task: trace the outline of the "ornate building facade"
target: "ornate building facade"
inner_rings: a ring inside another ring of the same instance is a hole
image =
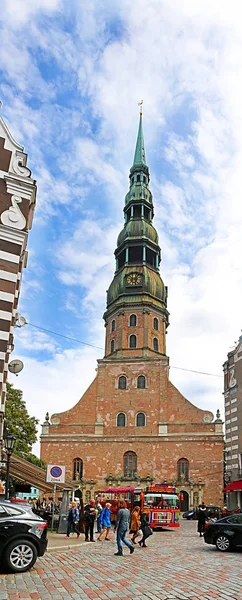
[[[7,374],[10,354],[14,347],[14,326],[16,319],[16,314],[19,298],[22,272],[27,262],[27,246],[28,232],[32,225],[33,212],[35,207],[36,193],[36,183],[31,176],[31,172],[27,167],[27,156],[24,152],[24,148],[14,140],[4,120],[0,116],[0,455],[2,444],[3,426],[5,407]]]
[[[239,506],[242,511],[242,335],[239,340],[234,349],[228,353],[227,358],[223,366],[224,372],[224,391],[225,413],[225,463],[226,503],[229,509],[232,510]]]
[[[167,288],[162,281],[159,270],[161,254],[157,232],[153,226],[154,206],[149,184],[150,180],[149,168],[146,163],[141,113],[134,159],[129,176],[129,190],[125,198],[124,215],[124,226],[118,237],[115,253],[116,271],[107,293],[107,307],[104,317],[106,332],[105,353],[104,358],[98,361],[97,375],[79,402],[71,409],[63,413],[53,415],[50,422],[46,420],[42,428],[41,445],[41,456],[45,461],[65,464],[68,476],[75,480],[78,488],[87,494],[86,498],[96,490],[113,485],[146,485],[153,482],[177,483],[184,492],[184,508],[195,505],[203,500],[217,504],[222,502],[223,474],[223,440],[222,423],[219,418],[214,422],[212,413],[197,408],[180,393],[169,380],[169,359],[166,353],[166,333],[169,322],[169,314],[167,306]]]

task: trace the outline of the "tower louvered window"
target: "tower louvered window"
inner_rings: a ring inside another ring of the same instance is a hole
[[[113,340],[111,340],[110,347],[110,352],[113,353],[115,349],[115,341]]]
[[[158,340],[157,338],[153,338],[153,349],[158,352],[159,348]]]
[[[137,324],[137,318],[135,314],[132,314],[130,317],[130,326],[134,326],[134,328]]]
[[[125,427],[126,425],[126,417],[125,413],[119,413],[117,416],[117,427]]]
[[[136,335],[131,335],[130,338],[129,343],[129,347],[132,348],[136,348],[137,342],[137,340]]]
[[[144,413],[141,412],[137,414],[136,419],[136,426],[140,427],[141,426],[145,426],[146,422],[146,418]]]
[[[140,375],[137,380],[137,388],[140,389],[145,389],[146,385],[146,380],[145,376],[141,375]]]
[[[127,378],[124,376],[120,376],[118,382],[118,388],[121,389],[127,389]]]
[[[155,317],[153,321],[153,325],[154,329],[158,331],[158,319]]]

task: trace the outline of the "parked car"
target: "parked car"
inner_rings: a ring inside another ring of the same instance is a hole
[[[190,509],[192,510],[189,510],[183,513],[183,518],[187,519],[188,520],[195,519],[196,517],[196,513],[195,509]]]
[[[20,573],[27,571],[34,565],[38,557],[43,555],[47,547],[47,532],[48,524],[40,517],[34,514],[30,508],[26,508],[6,501],[0,501],[0,564],[6,568],[13,572]]]
[[[239,546],[242,546],[242,513],[230,515],[216,521],[205,523],[204,539],[206,543],[216,545],[217,549],[223,552],[227,551]]]

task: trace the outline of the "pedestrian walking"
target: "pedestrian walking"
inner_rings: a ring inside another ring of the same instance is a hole
[[[139,532],[140,526],[140,522],[141,524],[140,517],[140,508],[139,506],[135,506],[131,514],[131,524],[130,533],[134,534],[133,535],[131,539],[132,543],[134,544],[138,543],[134,540],[139,536],[138,530]]]
[[[153,533],[152,530],[149,525],[149,517],[147,512],[142,512],[141,515],[141,522],[140,527],[142,531],[143,535],[142,539],[138,542],[141,548],[142,547],[147,547],[146,543],[145,543],[147,538]]]
[[[105,532],[105,540],[110,541],[109,534],[109,532],[111,528],[111,510],[110,512],[111,504],[107,502],[105,506],[102,510],[100,517],[100,523],[102,528],[97,539],[99,542]]]
[[[123,549],[122,542],[129,548],[131,555],[135,550],[130,542],[126,539],[126,534],[129,528],[130,516],[130,512],[127,508],[126,502],[122,499],[120,502],[120,507],[117,516],[116,520],[115,529],[117,533],[117,542],[118,550],[115,554],[115,556],[123,556]]]
[[[94,537],[93,539],[94,528],[94,524],[97,512],[96,513],[95,503],[96,505],[95,500],[90,500],[90,501],[84,508],[84,514],[85,534],[85,541],[95,542]],[[90,541],[89,538],[89,533],[90,535]]]
[[[200,535],[201,538],[202,536],[202,535],[204,532],[204,528],[206,520],[207,515],[206,510],[207,510],[205,505],[203,501],[202,504],[199,505],[198,516],[198,532]]]
[[[100,516],[102,512],[103,508],[102,504],[101,503],[101,497],[97,497],[96,501],[97,519],[97,533],[101,533],[102,529],[102,525],[100,520]]]
[[[69,539],[69,538],[71,531],[75,532],[77,534],[77,538],[81,537],[80,536],[80,533],[77,527],[77,526],[79,522],[79,511],[77,507],[76,502],[71,502],[71,507],[68,514],[67,525],[67,532],[65,538],[65,539]]]

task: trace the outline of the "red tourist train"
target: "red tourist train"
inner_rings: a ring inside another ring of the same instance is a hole
[[[124,499],[130,511],[136,506],[140,506],[142,512],[144,511],[149,514],[149,523],[151,528],[175,527],[179,527],[180,509],[180,501],[183,498],[178,489],[167,484],[154,484],[144,489],[140,487],[128,487],[107,488],[96,493],[101,499],[102,504],[108,501],[111,505],[111,521],[115,522],[117,512],[119,508],[120,500]]]

